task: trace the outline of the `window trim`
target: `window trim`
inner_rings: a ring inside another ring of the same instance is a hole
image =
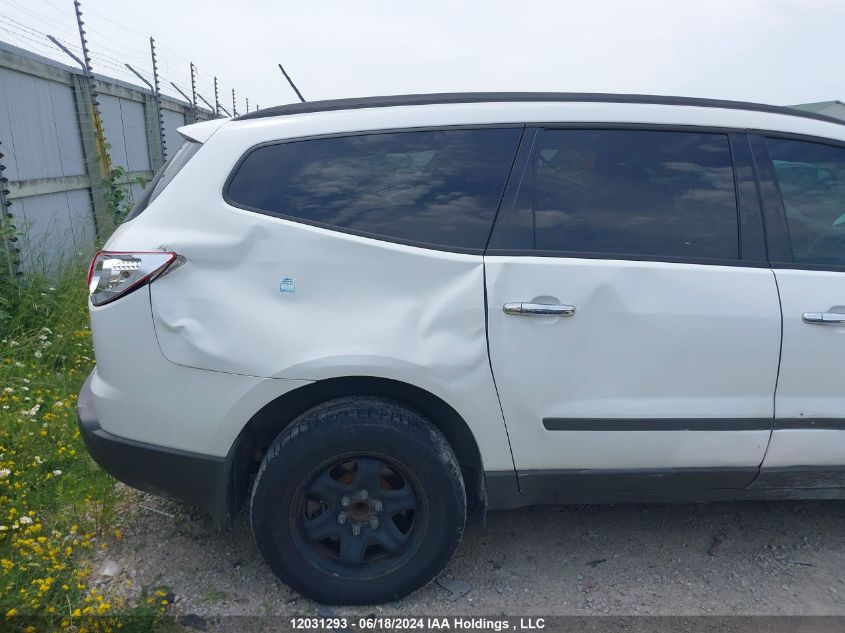
[[[526,123],[511,123],[481,124],[392,128],[311,135],[266,141],[253,145],[244,152],[230,171],[223,185],[222,194],[224,202],[232,207],[266,216],[337,232],[396,244],[437,251],[471,255],[484,255],[486,247],[495,226],[512,174],[517,167],[517,159],[525,139]],[[511,163],[506,175],[484,246],[477,248],[460,247],[388,236],[306,219],[266,210],[239,203],[231,199],[229,191],[232,182],[242,165],[253,152],[265,147],[291,143],[326,139],[412,132],[453,131],[473,130],[475,129],[511,129],[518,130],[520,134]]]
[[[189,163],[204,144],[184,137],[183,142],[173,155],[159,169],[145,187],[140,198],[135,203],[123,220],[123,223],[129,222],[143,213],[149,206],[167,187]],[[161,189],[155,191],[168,173],[168,169],[172,168],[177,157],[182,157],[182,151],[189,155],[181,163],[175,173],[173,173]]]
[[[765,230],[765,222],[756,167],[750,140],[747,134],[735,132],[728,134],[734,172],[738,211],[740,247],[740,261],[755,262],[768,266],[769,256]],[[755,258],[748,253],[758,252],[763,256]],[[742,175],[746,169],[749,173],[748,178]]]
[[[488,245],[485,255],[494,256],[527,257],[550,257],[564,259],[599,259],[613,261],[625,261],[671,263],[719,266],[738,266],[760,268],[769,268],[769,261],[742,259],[742,250],[741,213],[754,213],[754,210],[744,209],[737,191],[740,181],[732,145],[732,135],[745,135],[746,130],[727,127],[667,124],[635,123],[580,122],[568,123],[554,122],[541,124],[531,124],[527,129],[537,131],[536,140],[526,163],[530,164],[539,149],[541,136],[545,130],[578,130],[647,131],[680,132],[723,135],[728,143],[734,183],[734,191],[737,213],[737,234],[738,254],[737,258],[701,258],[615,253],[501,248],[493,244]],[[512,204],[501,208],[492,234],[497,240],[504,237],[504,233],[496,230],[500,222],[506,222],[508,217],[514,210]],[[518,199],[519,189],[524,185],[520,182],[515,190],[506,192],[504,199],[513,204]],[[532,173],[526,173],[524,178],[532,179]]]
[[[845,272],[845,263],[839,265],[831,264],[812,264],[795,261],[792,249],[784,201],[774,165],[766,144],[767,138],[799,141],[830,146],[845,150],[845,141],[794,133],[789,133],[760,130],[750,130],[749,135],[758,175],[767,241],[770,245],[769,256],[770,268],[775,269],[815,271]]]

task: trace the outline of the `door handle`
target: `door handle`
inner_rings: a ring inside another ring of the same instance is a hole
[[[575,311],[575,307],[570,305],[550,304],[545,304],[521,302],[510,302],[503,305],[503,312],[508,315],[533,316],[558,316],[569,317],[574,315]]]
[[[803,322],[810,324],[841,324],[845,323],[845,313],[825,312],[824,313],[818,312],[808,312],[803,314]]]

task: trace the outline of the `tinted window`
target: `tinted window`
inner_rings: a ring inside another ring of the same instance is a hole
[[[175,177],[201,147],[200,143],[189,141],[185,141],[173,156],[168,160],[154,177],[147,185],[142,196],[136,203],[124,221],[133,219],[142,213]]]
[[[734,259],[738,257],[738,222],[733,173],[728,139],[726,135],[679,132],[611,130],[547,130],[542,136],[539,151],[535,158],[533,191],[535,248],[543,250],[699,259],[703,258]]]
[[[845,265],[845,148],[809,142],[771,138],[766,141],[775,169],[784,204],[794,260],[798,262],[816,264],[834,264]]]
[[[283,143],[258,148],[247,156],[230,183],[227,197],[234,204],[303,220],[391,238],[462,248],[484,248],[521,134],[521,129],[474,129],[370,134]]]

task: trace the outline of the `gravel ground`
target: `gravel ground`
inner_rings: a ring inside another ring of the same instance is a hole
[[[470,525],[458,550],[440,579],[407,598],[389,605],[359,608],[324,607],[299,596],[277,580],[263,563],[251,539],[247,514],[242,512],[231,533],[220,533],[209,519],[184,506],[130,490],[120,516],[124,539],[113,543],[91,566],[97,576],[107,562],[117,563],[117,576],[99,578],[103,587],[136,598],[143,587],[166,585],[173,593],[172,613],[200,615],[196,621],[213,629],[225,616],[358,615],[612,615],[658,614],[663,615],[845,615],[845,502],[760,502],[664,505],[554,506],[490,513],[486,526]]]

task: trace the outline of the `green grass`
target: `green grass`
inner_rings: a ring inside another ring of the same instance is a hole
[[[150,630],[163,608],[155,597],[143,599],[141,606],[131,608],[91,588],[85,561],[91,559],[94,548],[106,548],[109,542],[123,537],[115,523],[113,510],[118,500],[113,480],[93,463],[85,449],[77,429],[75,408],[77,393],[94,362],[87,310],[84,267],[79,264],[57,279],[30,277],[16,284],[0,276],[0,630],[25,631],[62,630],[79,631]]]

